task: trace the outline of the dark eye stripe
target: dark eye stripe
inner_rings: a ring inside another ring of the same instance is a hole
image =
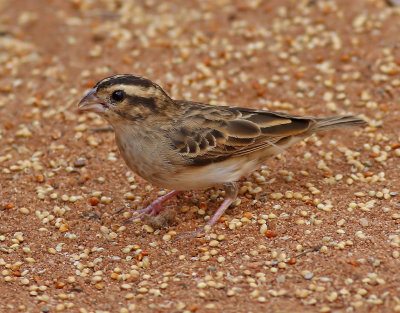
[[[131,115],[119,110],[115,110],[113,111],[122,117],[122,118],[132,121],[136,121],[142,119],[144,119],[144,116],[140,114],[138,114],[135,116],[131,116]]]
[[[126,97],[132,105],[142,105],[152,110],[157,110],[157,106],[156,103],[155,98],[151,97],[143,97],[130,95],[126,95]]]

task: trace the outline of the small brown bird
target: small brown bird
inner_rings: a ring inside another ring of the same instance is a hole
[[[269,158],[280,153],[293,144],[317,132],[352,126],[363,126],[366,121],[351,115],[341,115],[319,118],[292,115],[284,113],[236,107],[218,106],[182,100],[172,100],[160,86],[145,78],[127,74],[111,76],[100,81],[79,103],[79,110],[96,112],[107,120],[114,129],[118,148],[128,167],[154,185],[174,190],[156,200],[145,209],[140,212],[139,217],[144,214],[155,215],[162,210],[163,203],[181,191],[195,189],[202,189],[220,185],[224,186],[226,193],[225,199],[207,224],[213,225],[236,198],[238,190],[236,182],[242,177],[255,170]]]

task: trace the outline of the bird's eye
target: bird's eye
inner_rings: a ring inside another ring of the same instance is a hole
[[[111,98],[111,99],[117,102],[122,102],[120,101],[124,100],[125,96],[125,92],[122,90],[116,90],[112,93]]]

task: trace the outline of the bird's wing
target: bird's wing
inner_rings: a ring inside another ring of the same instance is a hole
[[[211,106],[198,103],[183,101],[176,101],[186,107],[181,120],[169,135],[173,147],[178,152],[193,165],[203,165],[224,160],[230,157],[243,155],[272,146],[279,146],[280,142],[291,136],[307,132],[314,122],[314,118],[309,118],[274,112],[234,107]]]

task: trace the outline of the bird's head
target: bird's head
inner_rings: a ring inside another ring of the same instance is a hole
[[[116,122],[121,122],[121,119],[127,122],[146,119],[148,116],[159,113],[165,110],[173,101],[162,89],[160,86],[145,78],[128,74],[116,75],[105,78],[98,82],[82,99],[78,105],[79,111],[90,111],[95,112],[102,116],[112,124]]]

